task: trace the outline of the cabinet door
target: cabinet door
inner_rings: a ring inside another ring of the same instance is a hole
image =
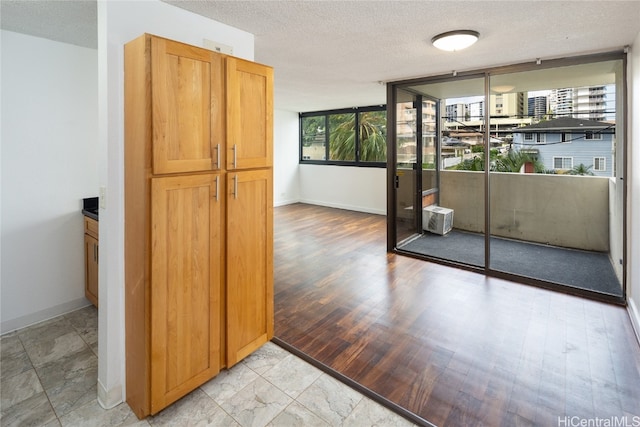
[[[84,235],[85,257],[85,296],[93,305],[98,306],[98,257],[99,255],[98,250],[99,248],[97,239],[87,234]]]
[[[178,177],[153,178],[151,184],[152,197],[151,216],[151,287],[150,291],[151,333],[151,413],[155,413],[210,379],[220,371],[220,342],[221,222],[221,201],[218,197],[218,184],[222,184],[218,174],[206,174]]]
[[[273,69],[267,66],[235,58],[226,58],[227,100],[227,169],[241,169],[267,167],[271,166],[273,161]]]
[[[223,125],[224,91],[223,56],[207,50],[160,38],[153,37],[151,41],[151,87],[153,170],[155,174],[221,169],[220,159],[224,134]]]
[[[268,169],[229,173],[227,179],[227,352],[227,367],[232,366],[273,337],[273,232],[272,171]]]

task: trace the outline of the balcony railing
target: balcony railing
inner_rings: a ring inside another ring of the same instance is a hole
[[[615,178],[567,175],[510,173],[490,172],[491,236],[566,248],[605,253],[613,260],[621,258],[622,237],[617,214],[616,202],[619,191]],[[438,194],[438,205],[454,210],[453,229],[483,234],[485,222],[484,215],[485,172],[459,171],[440,171]],[[411,212],[412,201],[411,184],[413,177],[413,170],[402,170],[398,197],[399,207],[406,215]],[[436,182],[435,171],[423,170],[423,189],[427,190]],[[620,262],[611,262],[616,275],[621,280],[622,270]]]

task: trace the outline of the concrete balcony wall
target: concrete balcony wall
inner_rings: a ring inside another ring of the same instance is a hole
[[[491,235],[564,247],[605,252],[609,252],[609,179],[599,177],[537,174],[497,173],[490,174],[491,194]],[[454,209],[454,228],[477,232],[483,230],[484,222],[483,207],[484,189],[484,172],[442,171],[440,186],[440,206]]]

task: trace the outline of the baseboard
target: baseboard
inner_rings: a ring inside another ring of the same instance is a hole
[[[386,210],[381,210],[373,208],[335,203],[313,200],[304,199],[299,202],[303,203],[340,209],[381,215],[386,215]]]
[[[640,313],[637,306],[632,298],[628,299],[627,309],[635,334],[639,344],[640,344]]]
[[[276,207],[288,205],[301,202],[299,201],[301,200],[283,200],[274,203],[274,207]]]
[[[33,325],[90,305],[90,303],[86,298],[82,297],[82,298],[71,301],[26,315],[4,321],[0,325],[0,335],[7,333]]]
[[[123,402],[123,392],[121,386],[114,387],[108,391],[98,378],[97,387],[97,399],[102,408],[107,409],[113,408]]]

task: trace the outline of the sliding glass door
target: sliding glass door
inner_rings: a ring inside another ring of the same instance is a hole
[[[571,60],[563,60],[494,69],[477,74],[441,76],[394,84],[391,89],[393,108],[387,112],[394,123],[391,141],[396,160],[390,164],[394,180],[389,195],[393,201],[390,215],[390,244],[393,250],[437,261],[476,268],[488,273],[544,286],[620,299],[624,298],[624,164],[624,58],[618,53]]]
[[[424,255],[457,263],[481,267],[485,265],[484,220],[484,200],[485,178],[483,171],[485,138],[484,95],[484,76],[470,78],[409,86],[401,90],[396,102],[396,141],[403,141],[396,145],[396,218],[411,216],[412,228],[408,229],[404,226],[406,222],[396,220],[396,247],[403,251]],[[411,102],[404,102],[405,97],[409,97]]]

